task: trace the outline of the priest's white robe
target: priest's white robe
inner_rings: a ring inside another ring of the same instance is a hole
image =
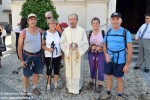
[[[83,84],[83,68],[84,64],[83,66],[84,60],[84,53],[88,50],[89,46],[89,45],[86,33],[84,29],[79,26],[78,26],[75,28],[67,27],[62,34],[61,39],[61,43],[60,41],[61,48],[65,55],[65,65],[66,81],[66,85],[68,89],[69,93],[78,94],[79,94],[79,90],[82,88]],[[78,44],[78,48],[74,49],[75,50],[70,50],[69,48],[69,44],[72,43],[76,43]]]

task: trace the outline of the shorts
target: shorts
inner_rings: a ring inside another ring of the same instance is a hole
[[[108,62],[110,63],[105,63],[104,67],[104,71],[106,75],[112,75],[116,77],[123,77],[124,75],[123,69],[125,65],[125,63],[119,64]]]
[[[52,64],[53,66],[51,70],[50,69],[50,65],[51,57],[45,57],[45,61],[47,69],[46,74],[47,75],[51,75],[52,71],[52,69],[54,69],[54,73],[55,75],[59,75],[59,68],[62,56],[58,56],[60,57],[52,58]]]
[[[43,72],[44,66],[42,60],[42,54],[41,56],[40,52],[38,56],[32,56],[28,55],[23,52],[23,58],[25,62],[27,60],[26,68],[23,68],[23,74],[25,77],[29,77],[33,75],[33,73],[36,74],[42,74]]]

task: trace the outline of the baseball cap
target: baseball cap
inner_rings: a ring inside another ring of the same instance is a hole
[[[111,19],[113,17],[117,17],[121,18],[121,14],[116,12],[114,12],[113,14],[112,12]]]
[[[33,13],[32,13],[28,15],[28,20],[30,17],[34,17],[37,18],[37,16]]]

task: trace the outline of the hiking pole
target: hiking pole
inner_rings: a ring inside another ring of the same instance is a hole
[[[19,73],[22,68],[23,67],[18,67],[16,70],[12,71],[12,74],[19,74]],[[32,58],[30,56],[26,59],[25,64],[26,66],[28,62],[32,60],[29,60]]]
[[[96,57],[95,62],[95,69],[96,73],[95,80],[95,93],[97,90],[96,89],[97,77],[97,70],[98,58],[98,52],[96,52],[96,56],[95,59]]]
[[[47,85],[48,85],[49,77],[50,77],[50,85],[51,85],[51,78],[52,76],[50,75],[50,70],[52,74],[52,71],[51,70],[53,69],[53,64],[52,63],[53,63],[53,53],[54,51],[51,52],[52,54],[51,55],[50,65],[48,69],[48,78],[47,78],[46,91],[47,91]],[[52,41],[51,48],[53,48],[54,49],[54,45],[56,45],[54,44],[54,41]],[[51,86],[50,86],[50,89],[52,89]],[[51,77],[50,76],[51,76]]]

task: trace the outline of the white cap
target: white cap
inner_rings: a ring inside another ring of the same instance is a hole
[[[32,13],[28,15],[28,20],[30,17],[34,17],[37,18],[37,16],[33,13]]]

